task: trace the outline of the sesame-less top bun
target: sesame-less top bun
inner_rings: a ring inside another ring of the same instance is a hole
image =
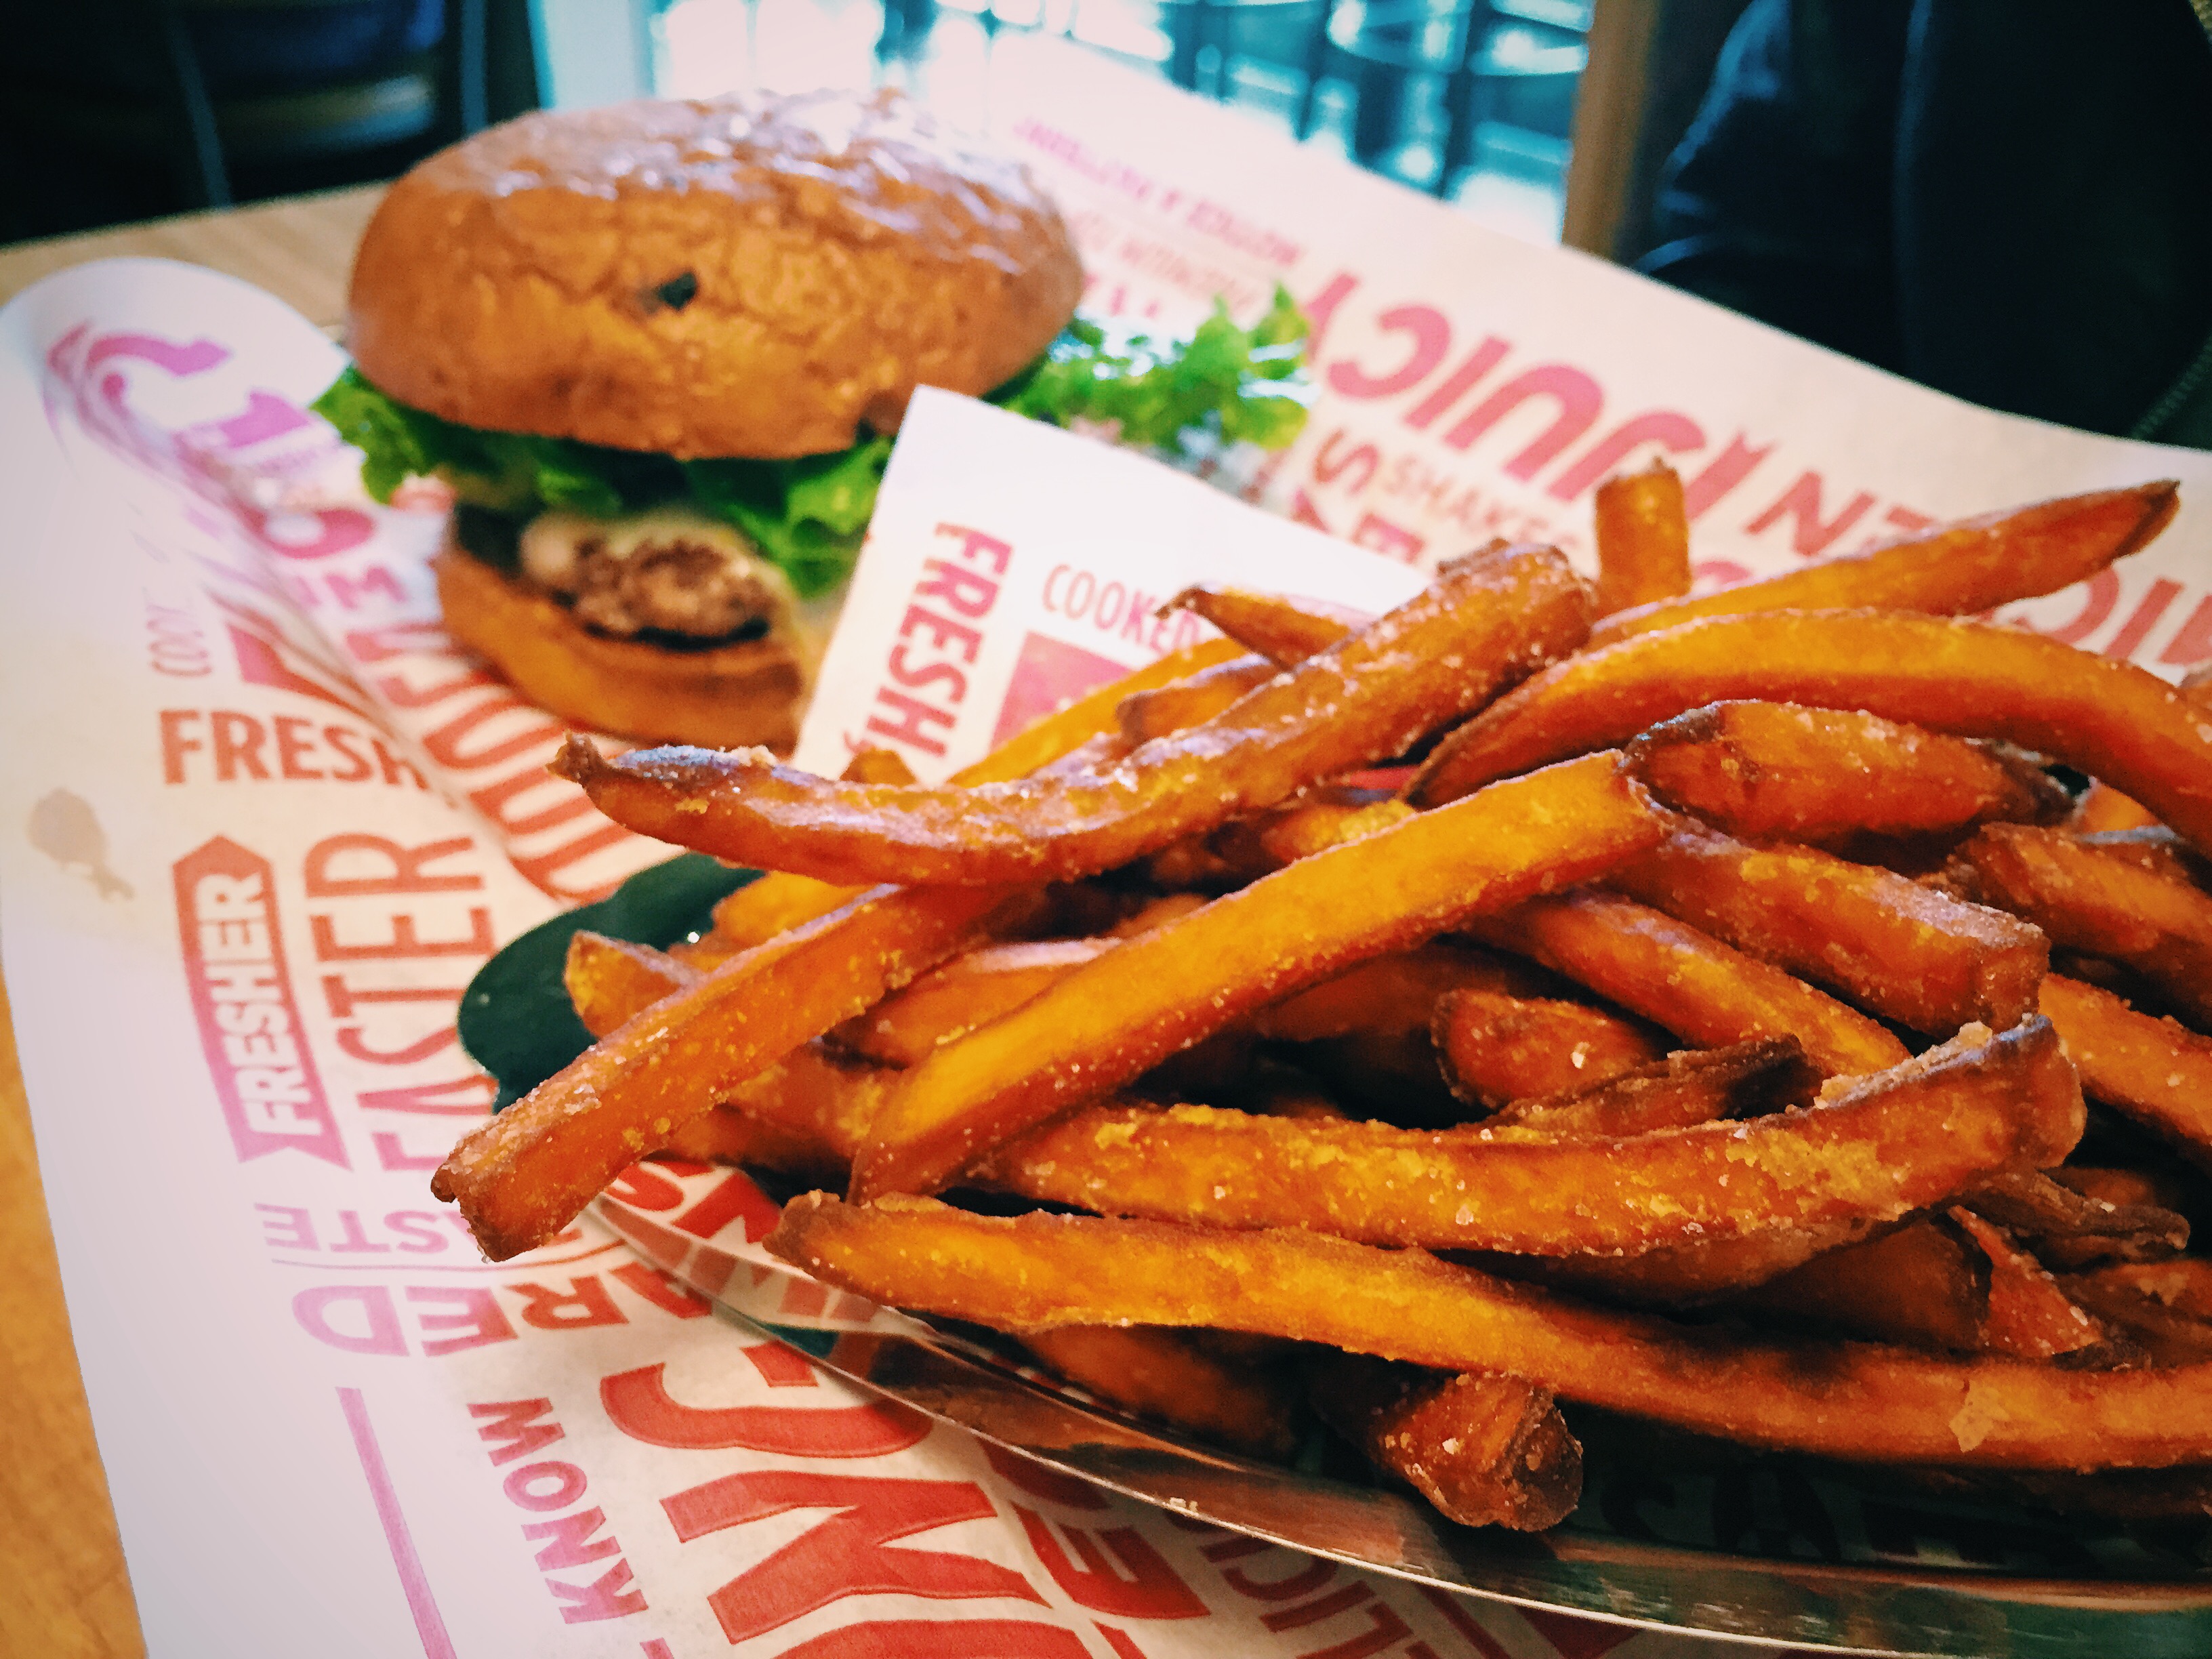
[[[352,273],[349,343],[362,374],[391,397],[460,424],[692,457],[783,458],[848,448],[868,428],[894,430],[920,383],[978,395],[1009,380],[1042,350],[1071,317],[1082,284],[1079,264],[1059,212],[1018,162],[947,132],[902,94],[733,94],[708,101],[641,100],[591,111],[530,114],[428,158],[393,185],[369,224]]]

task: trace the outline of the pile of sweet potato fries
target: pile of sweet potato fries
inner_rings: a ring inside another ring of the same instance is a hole
[[[1559,1401],[1955,1489],[2141,1515],[2212,1507],[2212,1261],[2187,1253],[2212,1146],[2212,698],[2030,632],[1968,618],[2083,580],[2149,542],[2175,513],[2173,484],[2105,491],[1985,516],[1692,598],[1680,484],[1658,469],[1601,489],[1595,590],[1551,548],[1495,545],[1445,565],[1423,592],[1380,617],[1221,588],[1179,596],[1221,632],[1048,718],[947,785],[921,786],[884,754],[828,781],[755,750],[601,753],[574,738],[556,767],[623,824],[769,873],[724,901],[710,933],[667,953],[580,933],[568,983],[596,1046],[457,1146],[434,1181],[495,1260],[544,1243],[634,1159],[659,1151],[726,1158],[845,1188],[794,1199],[769,1247],[817,1277],[881,1302],[1001,1328],[1093,1393],[1262,1453],[1285,1451],[1306,1407],[1456,1520],[1540,1528],[1574,1506],[1582,1459]]]

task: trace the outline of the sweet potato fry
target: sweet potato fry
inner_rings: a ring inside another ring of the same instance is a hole
[[[987,945],[951,959],[829,1034],[838,1048],[857,1058],[894,1067],[910,1066],[935,1048],[1025,1001],[1061,974],[1109,949],[1111,939],[1074,939]],[[565,982],[580,1018],[595,1037],[605,1036],[659,1000],[697,981],[702,971],[646,945],[611,939],[586,930],[571,938]]]
[[[2122,788],[2201,848],[2212,850],[2212,724],[2203,710],[2148,672],[2022,630],[1955,619],[1882,612],[1828,611],[1711,617],[1587,651],[1540,673],[1452,733],[1431,754],[1407,790],[1416,805],[1448,801],[1487,781],[1567,756],[1625,742],[1651,724],[1717,700],[1760,698],[1865,711],[1958,735],[2001,738],[2057,758]]]
[[[1294,801],[1247,818],[1234,820],[1204,836],[1186,838],[1157,852],[1146,861],[1146,873],[1154,884],[1174,890],[1197,889],[1221,891],[1243,885],[1316,851],[1384,829],[1412,815],[1413,808],[1382,792],[1328,783],[1304,792]]]
[[[2140,1013],[2110,992],[2055,974],[2045,979],[2039,1004],[2058,1031],[2091,1098],[2126,1115],[2179,1147],[2202,1166],[2212,1168],[2212,1040],[2189,1030],[2174,1021]]]
[[[559,1231],[623,1167],[664,1145],[668,1134],[811,1037],[857,1014],[976,938],[1024,916],[1036,902],[1030,893],[990,888],[884,890],[722,963],[695,983],[650,1006],[494,1119],[463,1136],[433,1178],[434,1194],[459,1205],[485,1255],[496,1261],[537,1246]]]
[[[2166,480],[2130,489],[2095,492],[1985,514],[1917,532],[1873,550],[1819,559],[1778,576],[1747,581],[1698,598],[1667,601],[1607,617],[1594,635],[1594,644],[1603,644],[1697,617],[1775,611],[1873,607],[1962,616],[1983,614],[2003,604],[2057,592],[2148,544],[2178,512],[2178,483]]]
[[[2177,874],[2141,863],[2123,851],[2088,845],[2060,830],[1990,824],[1959,851],[1984,896],[2037,924],[2056,945],[2118,961],[2154,987],[2179,1009],[2200,1022],[2212,1021],[2212,896]]]
[[[1149,665],[1088,691],[1054,713],[1042,717],[971,765],[955,773],[949,781],[962,786],[975,786],[1022,779],[1058,761],[1089,740],[1117,732],[1116,711],[1127,697],[1200,674],[1244,654],[1232,641],[1208,640],[1168,653]]]
[[[633,829],[725,858],[831,879],[985,884],[1070,878],[1118,866],[1161,846],[1287,798],[1306,784],[1392,758],[1425,732],[1486,704],[1499,690],[1579,643],[1588,629],[1588,594],[1556,550],[1525,547],[1447,566],[1428,589],[1361,631],[1253,690],[1222,714],[1176,736],[1148,742],[1104,773],[945,788],[901,789],[838,783],[781,766],[764,750],[645,750],[608,759],[573,737],[555,763],[556,772],[581,784],[601,810]]]
[[[702,972],[744,950],[847,903],[866,890],[768,872],[725,896],[715,907],[713,927],[701,938],[671,946],[668,954],[676,961]],[[904,761],[892,750],[865,748],[856,752],[841,775],[847,781],[887,785],[910,784],[916,781]]]
[[[1212,849],[1212,836],[1196,836],[1176,842],[1147,856],[1136,866],[1146,884],[1173,895],[1194,896],[1216,895],[1243,885],[1257,878],[1255,872],[1237,868]]]
[[[1607,479],[1595,491],[1594,531],[1599,568],[1597,611],[1603,617],[1632,607],[1677,599],[1690,590],[1689,530],[1680,477],[1661,461],[1642,473],[1620,475]]]
[[[2126,1287],[2197,1320],[2212,1323],[2212,1259],[2194,1256],[2148,1264],[2115,1264],[2069,1278],[2069,1284],[2093,1283]]]
[[[1196,894],[1173,892],[1145,901],[1134,910],[1107,927],[1102,936],[1118,939],[1132,938],[1153,931],[1203,908],[1207,900]]]
[[[1538,983],[1536,975],[1523,964],[1474,947],[1437,941],[1395,954],[1374,958],[1256,1013],[1250,1023],[1255,1034],[1265,1039],[1301,1042],[1320,1042],[1359,1031],[1397,1032],[1427,1028],[1437,1000],[1456,989],[1474,988],[1510,994],[1532,994]]]
[[[1577,1091],[1663,1060],[1669,1047],[1650,1027],[1587,1005],[1544,998],[1526,998],[1469,987],[1448,991],[1436,1001],[1430,1030],[1453,1091],[1471,1103],[1494,1109],[1515,1101]]]
[[[2156,1206],[2118,1206],[2077,1190],[2041,1171],[2015,1171],[1963,1199],[1965,1206],[2003,1226],[2027,1243],[2050,1267],[2069,1270],[2107,1261],[2142,1261],[2170,1258],[2187,1246],[2191,1230],[2185,1217]]]
[[[2172,1261],[2151,1261],[2148,1263],[2114,1263],[2059,1278],[2059,1285],[2090,1311],[2122,1328],[2148,1349],[2152,1364],[2184,1364],[2212,1357],[2212,1261],[2203,1256],[2179,1256]]]
[[[1411,815],[1412,809],[1401,800],[1367,791],[1340,786],[1322,786],[1284,807],[1224,827],[1215,838],[1243,841],[1248,835],[1256,850],[1250,861],[1254,878],[1326,848],[1391,827]]]
[[[2045,1359],[2080,1352],[2107,1340],[2103,1327],[2075,1304],[2040,1263],[2013,1243],[2002,1230],[1971,1209],[1954,1205],[1947,1212],[1982,1252],[1987,1261],[1988,1285],[1981,1345],[1985,1351],[2029,1359]]]
[[[896,1067],[913,1065],[933,1049],[1025,1001],[1066,970],[1103,952],[1112,940],[1078,939],[985,945],[935,968],[830,1035],[839,1048],[859,1058]],[[595,1037],[605,1036],[652,1004],[698,981],[703,970],[649,947],[582,930],[572,937],[565,969],[567,988],[581,1021]]]
[[[976,1178],[993,1188],[1108,1213],[1229,1227],[1306,1226],[1367,1243],[1553,1255],[1632,1255],[1664,1245],[1851,1222],[1882,1223],[1981,1187],[1998,1174],[2057,1163],[2080,1137],[2080,1089],[2048,1024],[2039,1018],[1994,1039],[1980,1030],[1881,1074],[1830,1085],[1814,1109],[1611,1139],[1482,1125],[1437,1131],[1273,1119],[1204,1107],[1086,1109],[1026,1136],[988,1158]]]
[[[2057,1284],[2064,1294],[2085,1310],[2119,1331],[2142,1350],[2151,1364],[2166,1367],[2212,1361],[2212,1309],[2159,1293],[2159,1281],[2130,1275],[2166,1273],[2172,1268],[2201,1269],[2212,1265],[2197,1259],[2148,1267],[2135,1264],[2120,1264],[2062,1276]]]
[[[879,748],[864,746],[854,751],[840,776],[845,781],[865,783],[894,785],[911,784],[918,781],[906,760],[895,751]]]
[[[1372,623],[1372,615],[1326,601],[1260,592],[1224,585],[1203,584],[1187,587],[1161,607],[1160,615],[1181,609],[1197,614],[1243,647],[1281,666],[1293,665]]]
[[[684,951],[683,960],[703,969],[842,907],[868,890],[865,887],[818,881],[813,878],[770,871],[732,891],[716,904],[711,930]]]
[[[1021,1006],[1076,967],[1096,959],[1111,947],[1112,941],[1085,939],[987,945],[960,956],[922,975],[864,1014],[836,1028],[830,1036],[838,1047],[859,1057],[888,1066],[903,1067],[918,1064],[938,1048]]]
[[[1794,704],[1738,701],[1714,703],[1652,726],[1627,746],[1631,766],[1660,799],[1740,836],[1827,842],[1862,834],[1902,836],[1966,830],[1988,821],[2054,822],[2071,805],[2064,790],[2039,769],[1960,739],[1854,711],[1814,708]]]
[[[728,1105],[720,1105],[674,1129],[662,1151],[672,1157],[703,1163],[730,1164],[775,1171],[811,1185],[842,1184],[850,1165],[828,1155],[821,1145],[802,1134],[789,1132],[774,1120]]]
[[[1844,994],[1865,1008],[1919,1031],[1942,1037],[1974,1021],[2006,1030],[2035,1008],[2038,988],[2048,965],[2049,945],[2039,930],[2002,911],[1965,902],[1878,867],[1850,863],[1811,848],[1781,844],[1758,848],[1686,819],[1661,847],[1626,862],[1609,875],[1607,884],[1760,958]]]
[[[1925,1350],[1970,1352],[1982,1351],[1988,1307],[1988,1262],[1955,1227],[1923,1215],[1878,1236],[1815,1256],[1801,1267],[1728,1300],[1729,1310],[1809,1322],[1844,1335]]]
[[[1512,1374],[1571,1399],[1753,1445],[1856,1461],[2032,1468],[2160,1468],[2212,1462],[2212,1366],[2091,1373],[1995,1357],[1958,1361],[1871,1345],[1766,1339],[1583,1305],[1410,1250],[1382,1250],[1297,1229],[1248,1232],[1038,1213],[1010,1219],[969,1215],[931,1200],[899,1196],[862,1206],[812,1193],[788,1205],[768,1248],[822,1280],[890,1304],[1032,1329],[1075,1324],[1199,1325],[1291,1338],[1448,1370]]]
[[[670,955],[692,966],[706,969],[737,953],[839,908],[870,890],[865,885],[847,885],[772,870],[726,896],[716,907],[711,929],[692,943],[671,947]],[[1133,746],[1115,732],[1095,734],[1024,776],[1042,777],[1061,773],[1083,773],[1119,759]],[[995,752],[977,764],[988,769],[996,758]]]
[[[1371,622],[1231,592],[1200,595],[1264,660],[1226,640],[1045,723],[1042,742],[927,789],[866,753],[834,784],[714,756],[576,761],[674,821],[708,818],[799,868],[730,902],[733,927],[665,953],[582,934],[570,946],[571,993],[601,1042],[503,1118],[465,1139],[434,1181],[496,1259],[545,1239],[618,1167],[653,1147],[733,1158],[853,1192],[792,1205],[775,1246],[834,1283],[1003,1328],[1103,1397],[1279,1456],[1289,1443],[1291,1343],[1344,1347],[1334,1407],[1371,1455],[1465,1518],[1537,1523],[1572,1504],[1572,1445],[1552,1397],[1798,1454],[2077,1495],[2097,1477],[2152,1508],[2200,1489],[2212,1462],[2212,1266],[2184,1255],[2202,1177],[2142,1163],[2138,1134],[2106,1117],[2081,1168],[2084,1079],[2202,1158],[2207,1126],[2172,1101],[2212,1043],[2072,979],[2168,1008],[2212,963],[2212,720],[2153,679],[2020,630],[1893,611],[1727,613],[1635,633],[1557,665],[1486,709],[1496,690],[1589,635],[1589,596],[1553,554],[1521,548],[1462,561],[1413,603]],[[1812,568],[1720,607],[1841,583],[1919,605],[2107,559],[2172,515],[2163,485],[1951,527],[1987,558],[1947,573],[1908,548]],[[2100,913],[2047,980],[2043,935],[2021,916],[1978,908],[2005,885],[1954,848],[2056,845],[2157,928],[2131,943]],[[2094,775],[2175,827],[2090,836],[2045,776],[2044,756]],[[908,1197],[952,1182],[1043,1206],[998,1222]],[[1470,1124],[1437,1066],[1458,1019],[1475,1097],[1504,1104]],[[1820,979],[1895,1024],[1955,1038],[1913,1060],[1885,1026],[1796,976]],[[1747,1336],[1741,1317],[1780,1306],[1830,1322],[1819,1337]],[[732,796],[653,784],[694,763],[745,779]],[[1660,1060],[1641,1019],[1704,1046]],[[1192,888],[1145,907],[1179,859]],[[740,927],[796,924],[737,955]],[[1722,828],[1655,804],[1646,778]],[[1655,1308],[1711,1310],[1692,1326],[1650,1316]],[[2008,540],[2027,576],[1994,570]]]
[[[1729,1311],[1814,1321],[1838,1334],[1931,1350],[2002,1353],[2035,1360],[2081,1352],[2108,1340],[2103,1329],[2082,1311],[2036,1260],[1980,1214],[1954,1205],[1942,1218],[1919,1216],[1891,1231],[1814,1258],[1802,1267],[1729,1301]]]
[[[580,1020],[594,1038],[605,1037],[632,1016],[702,978],[703,970],[645,945],[581,930],[572,935],[564,964],[564,984]]]
[[[1152,1328],[1069,1326],[1024,1334],[1018,1340],[1047,1365],[1093,1395],[1135,1414],[1147,1416],[1268,1458],[1282,1459],[1296,1449],[1296,1395],[1291,1379],[1251,1366],[1232,1364],[1198,1347],[1182,1332]]]
[[[1777,1229],[1738,1237],[1663,1246],[1630,1258],[1493,1256],[1483,1258],[1486,1266],[1506,1277],[1568,1290],[1612,1304],[1666,1310],[1693,1309],[1721,1302],[1863,1241],[1877,1230],[1873,1224],[1860,1219],[1809,1228]]]
[[[1037,720],[971,766],[954,774],[952,783],[967,785],[1012,781],[1060,759],[1091,739],[1116,731],[1116,711],[1124,699],[1212,669],[1242,654],[1232,641],[1213,639],[1168,653],[1152,664],[1084,695],[1061,709]],[[714,910],[714,927],[698,965],[705,966],[847,904],[865,890],[774,871],[726,896]]]
[[[763,1142],[771,1138],[769,1131],[757,1119],[720,1105],[672,1130],[662,1151],[671,1156],[705,1163],[742,1164],[759,1162],[763,1167],[778,1167],[774,1158],[761,1158],[757,1155]],[[840,1179],[835,1169],[809,1174],[815,1182],[835,1183]]]
[[[1517,1127],[1556,1135],[1629,1136],[1775,1111],[1810,1100],[1822,1079],[1794,1037],[1770,1037],[1717,1048],[1678,1052],[1661,1060],[1563,1093],[1516,1099],[1484,1121],[1483,1127]]]
[[[1322,1356],[1312,1368],[1310,1398],[1319,1414],[1363,1453],[1376,1470],[1413,1486],[1447,1517],[1467,1526],[1498,1525],[1522,1531],[1540,1531],[1565,1518],[1580,1499],[1582,1450],[1560,1416],[1553,1391],[1515,1378],[1480,1373],[1442,1374],[1340,1352]]]
[[[2066,826],[2078,834],[2123,830],[2154,826],[2158,822],[2156,817],[2130,797],[2098,779],[2092,779],[2089,787],[2081,798]]]
[[[1218,665],[1176,682],[1131,694],[1120,703],[1115,714],[1120,735],[1131,744],[1143,744],[1216,718],[1281,672],[1274,663],[1262,656],[1247,654]]]
[[[1020,1009],[935,1054],[905,1076],[854,1169],[854,1196],[933,1189],[989,1147],[1077,1103],[1107,1092],[1244,1015],[1365,959],[1411,947],[1474,914],[1596,875],[1656,840],[1659,815],[1620,771],[1614,754],[1543,772],[1310,857],[1078,969]]]
[[[1474,925],[1473,931],[1490,944],[1521,953],[1698,1045],[1719,1046],[1757,1037],[1796,1036],[1814,1065],[1831,1075],[1878,1071],[1905,1058],[1904,1045],[1880,1024],[1778,969],[1645,905],[1612,894],[1585,892],[1534,901]]]
[[[2045,1173],[2048,1178],[2082,1197],[2118,1209],[2140,1208],[2160,1209],[2178,1214],[2186,1206],[2189,1184],[2179,1170],[2170,1165],[2154,1170],[2070,1162]]]
[[[2147,872],[2174,881],[2202,887],[2212,884],[2212,859],[2198,853],[2171,829],[2160,823],[2119,830],[2082,832],[2068,829],[2065,832],[2079,845],[2121,860]]]
[[[2156,826],[2158,819],[2139,803],[2099,778],[2093,778],[2067,824],[2077,834],[2130,830]],[[2183,696],[2202,707],[2212,707],[2212,678],[2203,665],[2184,676],[2176,689]]]
[[[734,1087],[722,1103],[673,1129],[664,1150],[683,1156],[756,1165],[819,1181],[841,1181],[880,1102],[890,1073],[832,1054],[818,1042],[802,1045],[774,1065]]]

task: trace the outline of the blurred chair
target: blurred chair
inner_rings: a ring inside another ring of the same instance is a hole
[[[1175,84],[1225,100],[1236,95],[1236,65],[1241,58],[1255,58],[1311,70],[1328,17],[1329,0],[1160,0],[1160,21],[1170,48],[1163,69]],[[1210,53],[1212,70],[1209,86],[1201,86]]]
[[[392,174],[422,155],[483,126],[487,120],[487,0],[86,0],[73,7],[35,6],[11,22],[10,50],[0,63],[0,115],[15,155],[101,162],[120,175],[151,164],[174,185],[155,211],[222,206],[237,198],[242,173],[278,191],[324,187]]]
[[[915,62],[926,55],[937,15],[936,0],[882,0],[883,26],[874,50],[879,62],[886,63],[900,58]],[[999,21],[993,7],[987,1],[975,10],[988,38],[994,34]]]
[[[1347,79],[1352,89],[1350,150],[1363,165],[1376,167],[1407,127],[1406,104],[1417,81],[1434,83],[1440,112],[1437,164],[1428,188],[1439,198],[1450,196],[1462,171],[1475,161],[1477,135],[1483,120],[1494,118],[1564,138],[1587,52],[1582,37],[1588,9],[1571,0],[1336,0],[1326,27],[1316,40],[1294,127],[1302,139],[1311,131],[1320,85],[1326,79]]]

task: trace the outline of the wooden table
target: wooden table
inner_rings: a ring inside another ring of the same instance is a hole
[[[384,187],[370,185],[240,209],[193,215],[113,229],[0,247],[0,304],[48,274],[96,259],[125,256],[161,257],[202,264],[241,277],[279,298],[321,326],[341,322],[351,254]]]
[[[3,986],[0,986],[0,1256],[10,1271],[0,1276],[0,1561],[9,1582],[0,1601],[0,1653],[55,1659],[117,1659],[145,1652],[70,1335]],[[325,327],[340,322],[352,252],[381,190],[369,187],[0,249],[0,303],[49,273],[99,258],[149,254],[204,264],[254,283]]]

